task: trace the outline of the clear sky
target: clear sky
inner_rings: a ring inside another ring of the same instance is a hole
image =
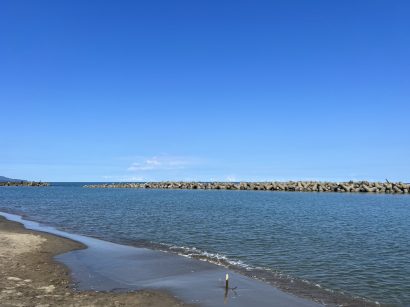
[[[0,1],[0,175],[17,178],[48,181],[210,180],[289,180],[306,179],[329,180],[393,180],[410,182],[410,1],[291,1],[191,1]]]

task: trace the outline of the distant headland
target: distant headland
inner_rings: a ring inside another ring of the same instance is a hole
[[[100,184],[85,185],[86,188],[129,188],[152,189],[180,189],[223,190],[247,190],[270,191],[283,191],[306,192],[346,192],[381,193],[406,194],[410,194],[410,184],[398,182],[390,182],[386,180],[386,182],[370,182],[366,181],[332,182],[306,181],[272,182],[186,182],[176,182],[172,181],[162,182],[132,183],[122,183]]]
[[[33,186],[40,187],[49,186],[49,183],[42,182],[30,181],[18,179],[14,179],[2,176],[0,176],[0,186]]]

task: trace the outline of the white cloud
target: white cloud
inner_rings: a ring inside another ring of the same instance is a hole
[[[102,176],[102,178],[109,181],[124,182],[141,182],[145,181],[143,177],[139,176]]]
[[[227,182],[237,182],[238,181],[236,177],[233,175],[229,175],[231,176],[227,176],[226,179]]]
[[[148,158],[141,161],[136,162],[132,163],[130,167],[128,167],[128,171],[132,171],[137,172],[141,171],[162,170],[168,170],[183,169],[190,165],[194,164],[193,159],[188,158],[184,157],[162,156],[153,156],[155,157]]]
[[[145,181],[143,177],[137,176],[134,176],[130,177],[125,177],[126,180],[123,181]]]

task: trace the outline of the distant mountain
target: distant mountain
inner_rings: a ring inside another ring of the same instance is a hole
[[[14,179],[10,178],[9,178],[2,176],[0,176],[0,182],[19,182],[23,181],[23,182],[27,180]]]

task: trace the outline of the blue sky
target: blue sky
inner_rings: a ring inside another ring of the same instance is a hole
[[[0,176],[49,181],[210,180],[288,180],[306,179],[329,180],[394,180],[410,182],[410,3],[406,1],[82,1],[17,1],[0,2],[0,120],[3,128],[0,133]]]

